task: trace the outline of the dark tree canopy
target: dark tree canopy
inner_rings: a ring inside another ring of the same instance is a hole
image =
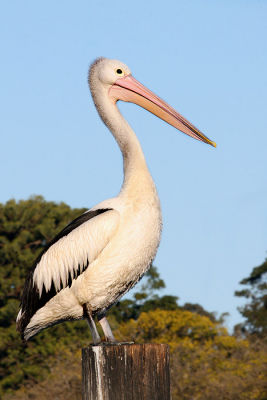
[[[28,379],[33,380],[40,378],[47,367],[47,360],[50,355],[54,354],[61,345],[65,342],[71,345],[72,341],[79,338],[84,342],[87,332],[87,327],[81,322],[54,327],[41,333],[26,345],[22,343],[15,327],[15,321],[19,308],[21,292],[27,275],[34,261],[44,247],[54,236],[58,232],[72,220],[85,211],[85,209],[72,209],[64,203],[47,202],[40,195],[29,199],[19,201],[11,200],[4,204],[0,204],[0,394],[9,390],[19,387],[22,382]]]
[[[241,297],[245,297],[248,301],[244,306],[239,308],[240,313],[242,314],[245,319],[245,322],[236,326],[236,330],[240,329],[245,333],[254,334],[262,337],[266,337],[267,331],[267,259],[259,266],[254,268],[249,276],[241,281],[240,284],[245,286],[246,288],[242,290],[235,292],[235,295]]]
[[[182,310],[192,311],[190,312],[196,313],[203,316],[207,316],[212,322],[216,322],[216,317],[214,312],[209,312],[204,309],[201,305],[194,303],[185,303],[182,308],[184,309]]]

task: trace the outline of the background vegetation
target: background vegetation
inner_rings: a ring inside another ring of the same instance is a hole
[[[169,343],[171,350],[171,371],[173,400],[213,400],[217,398],[224,400],[240,399],[249,400],[255,399],[262,400],[267,399],[267,389],[265,385],[267,353],[266,343],[267,309],[267,259],[263,264],[253,269],[249,277],[244,278],[240,283],[244,285],[244,289],[234,294],[247,298],[246,306],[239,308],[245,322],[236,326],[234,335],[229,334],[223,324],[223,316],[216,318],[215,314],[207,312],[201,305],[188,303],[182,306],[178,302],[178,297],[168,295],[160,296],[158,291],[165,286],[154,265],[149,271],[130,299],[124,300],[110,310],[109,319],[117,338],[124,340],[134,339],[137,343],[148,342]],[[11,200],[0,206],[0,397],[5,399],[81,399],[80,349],[90,342],[89,331],[84,321],[64,323],[40,333],[26,344],[22,343],[15,328],[15,321],[19,306],[19,299],[25,278],[35,259],[49,240],[70,221],[82,213],[84,209],[72,209],[64,203],[47,202],[40,196],[18,202]]]

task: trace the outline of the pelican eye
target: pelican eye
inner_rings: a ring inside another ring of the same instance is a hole
[[[116,73],[120,75],[124,72],[120,69],[117,69],[116,72]]]

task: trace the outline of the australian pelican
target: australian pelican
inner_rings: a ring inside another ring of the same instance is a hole
[[[107,310],[114,304],[131,288],[136,284],[150,266],[158,248],[161,232],[161,217],[160,204],[155,186],[149,171],[139,142],[135,134],[116,106],[118,100],[136,103],[191,137],[214,146],[217,146],[194,126],[171,107],[136,80],[127,66],[120,61],[100,58],[91,65],[89,73],[89,84],[94,103],[101,118],[116,139],[123,156],[124,180],[119,196],[104,201],[87,211],[64,228],[47,246],[37,259],[26,281],[22,296],[21,307],[17,319],[17,328],[25,341],[43,329],[65,320],[76,320],[84,318],[88,321],[94,344],[100,343],[100,337],[95,326],[94,317],[98,318],[104,333],[106,341],[115,341],[106,317]]]

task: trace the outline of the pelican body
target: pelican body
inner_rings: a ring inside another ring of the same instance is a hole
[[[93,319],[97,317],[103,330],[106,341],[115,341],[106,317],[107,310],[138,282],[147,270],[155,256],[160,240],[162,225],[160,203],[154,183],[149,171],[139,142],[135,134],[116,106],[118,100],[129,101],[141,106],[193,138],[215,146],[215,144],[165,102],[133,78],[128,67],[120,61],[100,58],[91,65],[89,72],[89,84],[92,96],[99,115],[118,143],[123,157],[124,181],[118,196],[104,201],[87,211],[64,228],[47,246],[37,259],[26,281],[22,296],[21,306],[17,319],[17,327],[23,339],[27,340],[43,329],[63,321],[70,320],[86,319],[89,325],[94,343],[100,343],[100,338]]]

